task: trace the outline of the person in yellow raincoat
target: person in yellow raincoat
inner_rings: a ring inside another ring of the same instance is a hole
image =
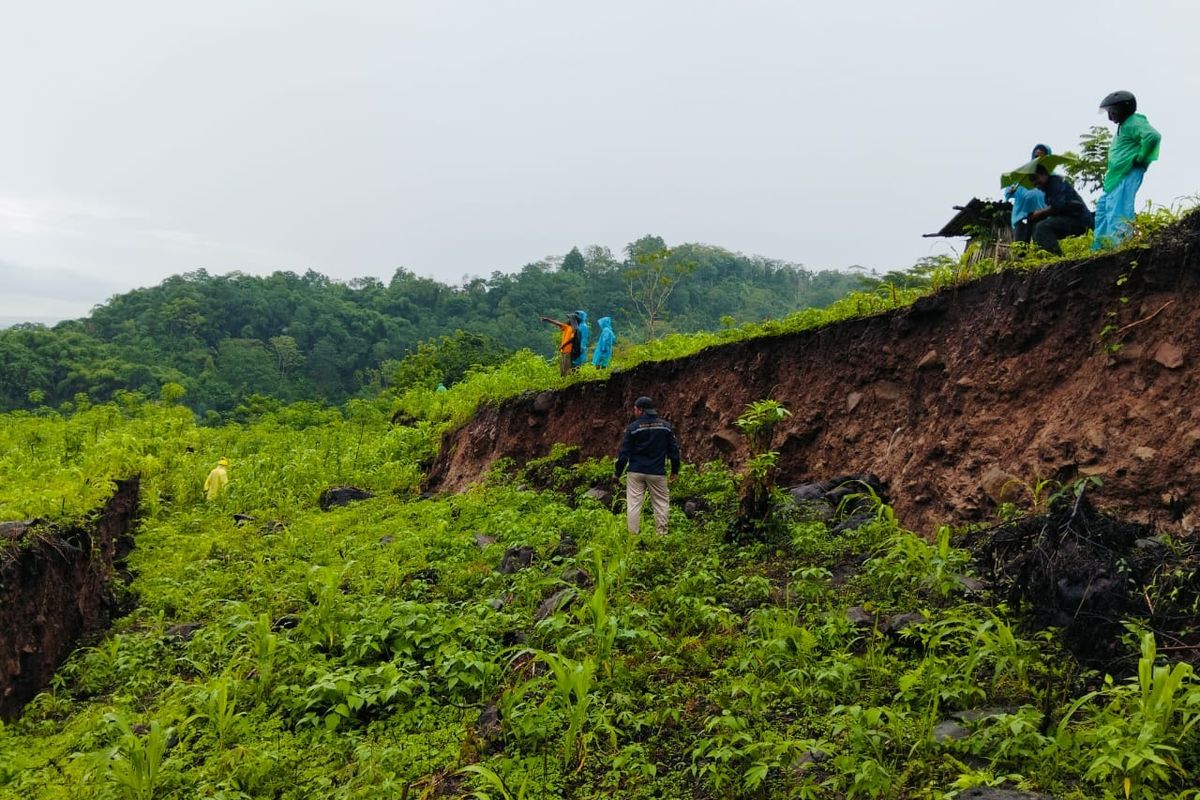
[[[215,500],[225,489],[229,481],[227,469],[229,462],[226,458],[220,458],[215,466],[208,475],[204,483],[204,490],[208,501]]]

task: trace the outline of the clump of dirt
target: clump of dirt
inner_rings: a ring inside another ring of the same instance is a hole
[[[0,719],[14,719],[26,703],[48,683],[53,673],[83,637],[106,628],[114,615],[124,610],[116,586],[129,580],[123,562],[133,546],[132,532],[138,508],[139,478],[118,482],[116,492],[90,522],[63,528],[38,520],[0,524]]]
[[[1034,626],[1059,628],[1063,642],[1083,664],[1115,674],[1127,674],[1137,659],[1122,642],[1125,620],[1141,619],[1163,639],[1165,649],[1200,656],[1197,633],[1196,613],[1200,590],[1195,567],[1200,566],[1200,554],[1192,541],[1156,536],[1153,527],[1123,520],[1099,512],[1082,492],[1057,500],[1046,514],[1026,517],[974,533],[970,542],[982,574],[991,581],[1001,599],[1026,613]]]

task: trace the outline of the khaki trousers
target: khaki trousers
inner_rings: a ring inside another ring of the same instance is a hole
[[[654,475],[630,472],[627,476],[627,528],[633,534],[639,533],[641,512],[647,492],[649,493],[656,531],[664,536],[667,532],[669,500],[668,484],[666,475]]]
[[[566,352],[560,351],[559,358],[560,376],[566,376],[571,372],[573,368],[571,355],[569,351]]]

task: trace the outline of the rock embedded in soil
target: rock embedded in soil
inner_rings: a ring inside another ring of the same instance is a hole
[[[970,736],[971,732],[969,728],[957,719],[949,719],[941,722],[933,728],[931,736],[936,742],[943,743],[964,739]]]
[[[1141,461],[1146,462],[1154,460],[1157,454],[1155,449],[1145,446],[1140,446],[1134,449],[1134,457]]]
[[[917,370],[938,369],[945,366],[939,354],[935,349],[931,349],[921,358],[917,365]]]
[[[322,492],[318,500],[319,507],[324,511],[328,511],[333,508],[347,505],[352,502],[365,500],[372,497],[371,493],[359,488],[350,486],[339,486],[329,488]]]
[[[927,618],[919,612],[905,612],[888,617],[880,626],[881,631],[891,636],[898,638],[907,630],[915,626],[927,622]]]
[[[568,587],[557,591],[543,601],[535,612],[534,619],[538,622],[543,621],[559,611],[568,607],[578,596],[578,591],[573,587]]]
[[[981,487],[986,495],[997,505],[1015,498],[1019,491],[1020,484],[1016,478],[998,467],[992,466],[985,472],[980,481]]]
[[[1049,796],[1040,794],[994,787],[976,787],[967,790],[957,795],[958,800],[1053,800]]]
[[[888,403],[894,403],[900,401],[904,395],[904,387],[897,383],[890,381],[879,381],[872,386],[872,393],[875,399],[881,402]]]
[[[861,606],[854,606],[846,611],[846,617],[851,623],[857,627],[873,627],[875,622],[874,616],[868,612]]]
[[[552,554],[552,558],[556,560],[560,560],[574,557],[578,551],[578,546],[574,538],[568,534],[564,534]]]
[[[197,631],[202,628],[202,624],[191,622],[186,623],[180,623],[167,628],[164,633],[165,637],[174,641],[185,643],[191,641]]]
[[[1184,352],[1182,347],[1172,342],[1164,341],[1158,345],[1154,352],[1153,359],[1162,366],[1171,369],[1178,369],[1184,364]]]
[[[475,726],[476,734],[482,745],[482,749],[485,754],[492,754],[502,750],[503,741],[502,716],[498,705],[494,703],[488,703],[480,713]]]
[[[474,544],[481,549],[484,549],[497,541],[496,537],[480,533],[476,533],[473,538]]]
[[[589,588],[592,584],[592,580],[586,571],[577,567],[569,567],[563,571],[560,577],[561,580],[567,583],[580,588]]]
[[[583,496],[596,501],[605,507],[611,509],[614,504],[614,497],[613,493],[600,487],[592,487]]]
[[[508,548],[502,558],[497,570],[501,574],[513,574],[531,566],[535,555],[533,547],[526,545],[519,545]]]

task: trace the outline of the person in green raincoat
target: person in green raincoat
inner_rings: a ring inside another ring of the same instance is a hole
[[[1145,115],[1137,113],[1137,101],[1132,93],[1122,90],[1111,93],[1102,100],[1100,108],[1106,112],[1110,121],[1117,124],[1117,132],[1109,150],[1107,167],[1103,187],[1104,192],[1096,204],[1093,246],[1095,250],[1120,244],[1132,234],[1132,222],[1135,217],[1136,193],[1140,187],[1149,164],[1158,159],[1161,134],[1149,124]]]

